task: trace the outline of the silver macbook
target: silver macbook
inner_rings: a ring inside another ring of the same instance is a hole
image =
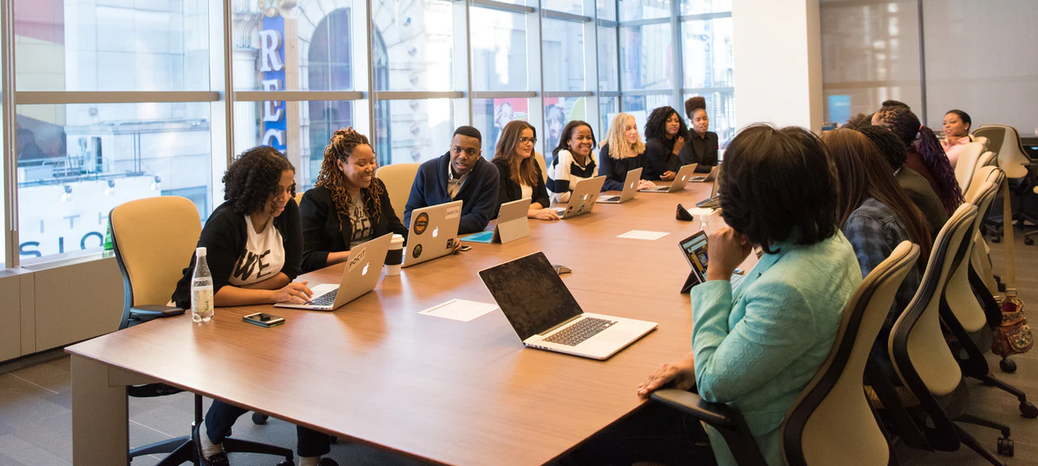
[[[531,200],[527,198],[506,203],[501,205],[494,231],[492,242],[502,243],[503,244],[525,237],[529,235],[529,221],[527,216]]]
[[[717,167],[711,167],[710,171],[704,175],[696,175],[691,177],[689,181],[692,182],[706,182],[713,181]]]
[[[460,200],[417,209],[412,212],[411,223],[404,253],[402,267],[408,267],[449,254],[454,252],[455,244],[458,240],[458,231],[462,209],[463,201]]]
[[[718,199],[719,181],[722,168],[722,164],[719,163],[712,172],[714,175],[710,197],[697,203],[697,207],[708,208],[719,208],[720,204]]]
[[[696,163],[684,165],[679,168],[672,183],[668,186],[658,186],[654,188],[640,190],[643,192],[652,193],[658,193],[677,192],[683,190],[687,183],[694,173],[697,164]]]
[[[563,206],[555,209],[560,218],[569,218],[584,214],[591,212],[599,196],[606,177],[604,176],[597,177],[580,181],[574,185],[569,201]]]
[[[623,190],[620,195],[614,195],[600,196],[596,202],[600,203],[617,204],[625,202],[634,198],[638,191],[637,189],[643,169],[640,167],[628,171],[624,184]]]
[[[349,257],[345,267],[339,284],[326,284],[318,285],[312,288],[313,294],[309,302],[301,304],[283,303],[275,304],[275,307],[325,311],[332,311],[350,302],[374,289],[382,272],[382,266],[385,260],[393,235],[390,233],[351,248]]]
[[[608,358],[654,329],[659,325],[652,322],[588,313],[584,313],[554,269],[542,252],[538,252],[480,271],[479,275],[518,336],[526,346],[601,360]]]

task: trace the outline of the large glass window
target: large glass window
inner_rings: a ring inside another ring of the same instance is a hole
[[[550,162],[550,154],[558,145],[562,136],[562,131],[568,122],[574,120],[587,120],[586,97],[572,98],[557,97],[544,99],[545,105],[545,125],[543,133],[537,134],[544,142],[544,152]]]
[[[85,2],[74,0],[14,0],[17,87],[19,91],[196,91],[209,89],[209,69],[208,2],[149,2],[146,9],[138,2]]]
[[[680,6],[682,15],[709,14],[709,13],[730,12],[732,8],[732,0],[681,0]]]
[[[684,82],[683,87],[687,88],[732,87],[734,68],[732,50],[732,19],[729,17],[704,20],[698,20],[682,22],[681,26]]]
[[[599,100],[600,125],[596,133],[596,137],[600,145],[604,142],[613,118],[619,113],[619,99],[615,97],[600,97]]]
[[[550,91],[581,91],[585,89],[584,70],[584,44],[583,23],[544,18],[542,22],[542,60],[544,83],[544,89]]]
[[[557,11],[579,15],[583,15],[583,0],[542,0],[541,4],[544,9]]]
[[[630,0],[622,0],[617,2],[621,21],[629,21],[662,18],[666,18],[671,16],[671,0],[650,1]]]
[[[421,162],[441,156],[448,151],[454,128],[454,112],[455,102],[451,99],[429,99],[425,100],[405,100],[377,101],[375,105],[376,113],[375,127],[384,132],[375,142],[375,151],[382,164]]]
[[[671,27],[668,23],[629,27],[621,27],[620,33],[621,61],[621,83],[623,90],[647,90],[672,89],[676,86],[673,80],[674,70]]]
[[[618,31],[616,27],[598,27],[598,41],[597,45],[598,49],[598,69],[599,91],[619,91],[619,68],[617,50],[617,39]]]
[[[498,140],[499,141],[501,132],[506,124],[513,120],[529,121],[529,99],[523,98],[488,98],[484,99],[473,99],[473,126],[480,130],[483,139],[482,156],[488,160],[493,158]]]
[[[387,66],[388,80],[376,80],[376,90],[406,90],[447,91],[453,89],[453,16],[451,2],[443,0],[424,0],[416,2],[407,0],[386,0],[371,2],[375,34],[373,38],[376,63],[376,67]]]
[[[526,15],[522,14],[476,7],[471,7],[470,12],[470,27],[473,38],[480,38],[471,42],[473,55],[472,72],[472,89],[480,91],[524,91],[528,89],[527,70]]]
[[[213,177],[209,170],[212,150],[208,103],[142,103],[136,104],[18,105],[18,149],[19,255],[23,260],[79,251],[101,251],[109,210],[128,200],[164,195],[178,195],[193,200],[203,220],[213,208],[209,204]]]

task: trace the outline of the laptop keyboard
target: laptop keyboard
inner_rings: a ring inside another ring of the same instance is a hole
[[[584,341],[603,331],[618,322],[611,320],[587,317],[568,327],[552,335],[543,341],[569,346],[575,346]]]
[[[338,288],[335,289],[324,294],[310,300],[308,304],[312,306],[329,306],[333,305],[337,296]]]

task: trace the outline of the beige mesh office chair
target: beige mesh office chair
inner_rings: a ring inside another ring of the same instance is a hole
[[[380,167],[377,173],[378,178],[382,180],[387,189],[392,206],[398,217],[403,218],[403,214],[412,186],[414,180],[420,165],[419,163],[399,163]]]
[[[1007,200],[1017,207],[1013,211],[1013,221],[1022,229],[1025,221],[1034,224],[1038,223],[1038,219],[1027,215],[1020,208],[1022,198],[1026,196],[1035,196],[1033,170],[1032,161],[1023,149],[1018,132],[1013,126],[992,124],[980,126],[973,135],[987,137],[989,141],[988,149],[996,154],[998,166],[1004,171],[1009,184],[1009,190],[1012,197],[1018,198],[1018,201]],[[1001,241],[1000,229],[996,227],[993,242]],[[1034,242],[1029,235],[1025,233],[1025,243],[1030,245]],[[1010,225],[1013,223],[1003,220],[999,226]]]
[[[958,160],[954,170],[956,179],[963,193],[967,191],[969,187],[981,156],[984,152],[984,145],[974,142],[967,144],[960,150]]]
[[[845,306],[833,347],[817,373],[788,411],[782,427],[783,436],[782,449],[787,463],[791,465],[879,465],[898,464],[883,429],[878,423],[864,392],[862,383],[867,359],[892,304],[896,291],[919,257],[919,247],[904,241],[866,277]],[[679,410],[719,429],[739,465],[766,465],[765,461],[739,412],[727,405],[706,402],[694,393],[672,388],[653,392],[652,399]]]
[[[976,206],[964,203],[956,210],[937,236],[918,292],[893,326],[888,344],[891,361],[899,378],[915,399],[911,408],[916,415],[918,429],[924,432],[930,447],[942,451],[954,451],[964,444],[992,463],[1001,466],[1005,464],[954,422],[963,422],[998,429],[1004,436],[998,440],[998,453],[1012,457],[1013,448],[1009,427],[965,413],[969,405],[968,393],[959,364],[945,340],[941,322],[941,297],[964,238],[970,232],[978,212]]]
[[[151,319],[183,314],[184,310],[166,306],[194,253],[201,231],[201,224],[197,208],[190,200],[181,197],[163,196],[130,201],[114,208],[109,215],[113,246],[124,281],[125,301],[120,329]],[[158,465],[176,465],[191,461],[197,464],[196,447],[190,436],[182,436],[133,449],[128,452],[128,458],[159,453],[170,453]],[[294,458],[291,450],[254,442],[228,438],[223,444],[227,452],[248,452],[270,454],[284,457],[288,463]],[[135,397],[153,397],[178,393],[182,391],[161,383],[128,387],[128,395]],[[194,395],[194,408],[195,426],[202,422],[202,396]],[[192,325],[188,319],[183,325]]]

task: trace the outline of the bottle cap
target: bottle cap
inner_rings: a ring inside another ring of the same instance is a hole
[[[206,257],[206,247],[197,247],[196,250],[196,257]]]

